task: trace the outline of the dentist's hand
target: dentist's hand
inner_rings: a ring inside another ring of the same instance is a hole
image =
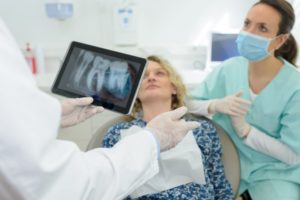
[[[61,103],[62,109],[61,127],[63,128],[75,125],[79,123],[84,121],[94,115],[103,111],[104,109],[103,107],[93,106],[90,104],[93,102],[93,98],[89,97],[84,97],[82,98],[76,98],[63,100]]]
[[[233,95],[227,96],[221,99],[213,99],[208,108],[209,113],[212,114],[218,112],[230,115],[231,116],[238,116],[243,115],[247,112],[251,102],[247,100],[241,98],[242,94],[242,91],[239,92]]]
[[[181,107],[177,109],[172,111],[161,114],[156,117],[149,122],[148,121],[147,128],[151,130],[152,130],[153,134],[159,139],[161,151],[164,151],[169,149],[173,147],[182,140],[184,136],[188,133],[188,131],[198,127],[201,125],[197,122],[187,122],[184,120],[180,120],[181,117],[187,112],[187,108],[185,107]]]
[[[245,119],[245,115],[241,115],[239,116],[231,116],[232,124],[235,130],[240,138],[244,138],[247,137],[251,129],[251,128],[250,124],[247,123]]]

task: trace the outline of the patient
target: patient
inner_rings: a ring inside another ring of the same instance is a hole
[[[160,170],[159,174],[155,176],[125,199],[177,199],[183,200],[204,199],[217,199],[222,200],[233,199],[233,195],[231,187],[224,173],[224,168],[221,159],[221,145],[214,126],[205,120],[200,120],[201,125],[200,128],[195,129],[185,137],[183,141],[174,148],[162,153],[159,161]],[[108,148],[113,146],[125,135],[127,130],[136,126],[142,127],[146,126],[147,122],[160,114],[177,108],[183,106],[186,92],[185,86],[179,76],[166,60],[156,56],[150,56],[146,72],[132,114],[135,119],[129,122],[117,124],[110,128],[103,141],[103,146]],[[200,177],[202,171],[202,181]]]

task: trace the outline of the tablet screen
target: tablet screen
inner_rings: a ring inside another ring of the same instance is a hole
[[[101,106],[111,110],[125,114],[130,113],[146,66],[146,59],[93,46],[77,42],[72,42],[52,88],[52,92],[58,94],[69,97],[78,97],[91,96],[94,100],[93,104]]]

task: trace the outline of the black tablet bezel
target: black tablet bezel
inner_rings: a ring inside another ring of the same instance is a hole
[[[53,93],[72,98],[84,97],[83,95],[79,94],[59,88],[60,82],[68,65],[68,63],[74,48],[76,47],[85,50],[94,52],[99,54],[106,55],[120,59],[124,59],[126,61],[130,61],[135,62],[141,64],[137,72],[136,79],[132,87],[127,103],[125,107],[120,106],[113,103],[93,98],[94,100],[92,104],[103,107],[110,110],[124,114],[129,114],[131,111],[136,97],[146,68],[147,60],[144,58],[139,57],[102,48],[82,43],[73,41],[70,45],[66,54],[64,60],[58,73],[55,80],[51,90]]]

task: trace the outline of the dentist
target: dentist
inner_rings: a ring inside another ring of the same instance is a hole
[[[194,113],[214,115],[213,119],[223,127],[231,137],[236,145],[239,152],[241,167],[241,180],[239,194],[245,199],[259,200],[264,199],[286,199],[293,200],[300,199],[300,92],[300,74],[295,65],[297,54],[297,44],[291,32],[295,22],[295,15],[292,7],[286,0],[260,0],[252,6],[246,16],[243,27],[237,39],[237,46],[241,56],[229,59],[216,68],[194,92],[192,97],[199,99],[190,105]]]
[[[14,40],[0,18],[0,79],[1,84],[0,91],[1,95],[0,108],[0,199],[35,200],[52,200],[56,199],[63,200],[83,200],[87,199],[116,200],[126,196],[135,189],[143,184],[158,172],[158,158],[159,152],[175,146],[185,135],[190,129],[197,128],[199,124],[177,120],[186,113],[186,108],[181,108],[158,116],[149,122],[147,128],[138,130],[136,134],[125,139],[118,143],[114,149],[97,149],[87,152],[83,152],[73,143],[56,139],[59,126],[66,127],[76,124],[103,110],[103,108],[88,106],[92,102],[92,98],[72,99],[67,100],[61,103],[38,89],[28,67]]]

